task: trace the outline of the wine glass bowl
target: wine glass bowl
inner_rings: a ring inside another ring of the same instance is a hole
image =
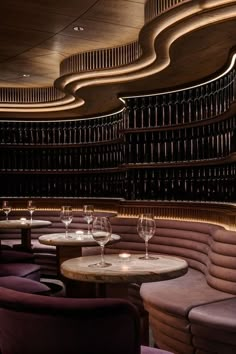
[[[2,205],[2,209],[6,216],[6,220],[8,221],[8,214],[11,212],[12,208],[9,202],[10,201],[3,201]]]
[[[84,205],[83,208],[83,216],[86,221],[88,225],[88,227],[87,234],[91,234],[90,229],[90,224],[93,220],[94,206],[92,205]]]
[[[30,215],[30,220],[32,223],[33,218],[33,214],[36,209],[36,206],[34,201],[30,200],[28,200],[27,205],[27,210],[29,211]]]
[[[72,207],[70,206],[62,206],[61,209],[60,215],[60,219],[64,224],[66,229],[65,232],[65,239],[72,238],[72,236],[69,236],[68,231],[69,224],[71,223],[73,218],[73,214]]]
[[[145,255],[139,258],[142,259],[148,260],[153,259],[157,259],[157,257],[151,256],[149,255],[148,250],[148,243],[155,233],[156,226],[154,216],[151,214],[141,214],[139,217],[137,224],[137,231],[139,235],[145,242]]]
[[[110,263],[105,262],[104,257],[104,252],[105,244],[110,240],[112,231],[110,222],[108,218],[106,217],[96,217],[93,219],[92,226],[92,236],[95,241],[100,245],[101,249],[101,261],[98,263],[89,265],[90,267],[94,267],[95,266],[101,268],[107,267],[111,265]]]

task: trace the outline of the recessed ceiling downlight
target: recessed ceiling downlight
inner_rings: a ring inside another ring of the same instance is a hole
[[[73,29],[75,31],[79,31],[77,32],[81,31],[84,31],[84,27],[80,26],[74,26]]]

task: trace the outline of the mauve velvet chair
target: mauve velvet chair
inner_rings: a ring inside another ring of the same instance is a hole
[[[167,354],[168,352],[152,348],[144,347],[140,347],[140,330],[138,314],[135,307],[128,301],[121,299],[83,299],[56,297],[51,297],[27,294],[0,287],[0,346],[1,354],[122,354]]]

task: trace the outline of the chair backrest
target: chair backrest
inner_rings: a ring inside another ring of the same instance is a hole
[[[136,309],[131,303],[126,300],[120,299],[84,299],[51,297],[22,293],[0,287],[0,350],[1,354],[63,354],[67,353],[72,354],[118,354],[122,353],[127,354],[140,354],[140,333],[139,318]]]

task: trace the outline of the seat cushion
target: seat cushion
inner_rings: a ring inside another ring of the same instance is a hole
[[[140,289],[140,294],[144,301],[144,304],[149,304],[153,307],[155,307],[165,312],[174,314],[178,316],[187,317],[190,310],[194,307],[202,305],[210,302],[223,300],[232,298],[234,295],[222,292],[212,288],[207,283],[205,279],[205,275],[198,271],[190,268],[185,275],[175,279],[159,282],[143,283]]]
[[[25,263],[1,263],[0,266],[0,277],[5,276],[9,276],[13,275],[28,278],[39,281],[40,279],[40,266],[35,264]]]
[[[47,295],[51,293],[51,289],[43,283],[29,279],[16,276],[6,276],[4,277],[0,277],[0,287],[2,287],[22,292],[34,294]]]
[[[235,346],[235,353],[236,351],[236,296],[234,298],[227,300],[217,302],[196,307],[190,311],[189,317],[191,324],[191,331],[193,332],[194,336],[204,338],[214,342],[218,342],[225,343]]]

